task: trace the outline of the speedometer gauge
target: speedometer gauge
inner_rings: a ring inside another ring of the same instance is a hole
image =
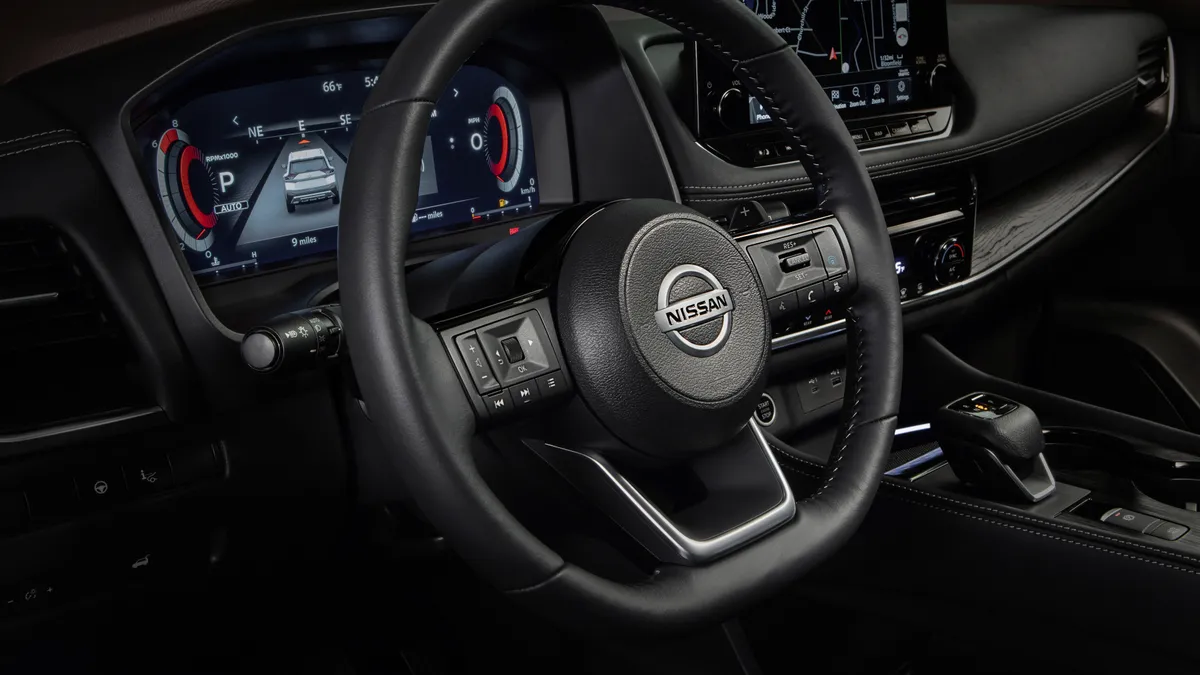
[[[486,138],[487,158],[491,172],[495,175],[500,189],[504,192],[511,192],[518,184],[524,159],[525,148],[523,123],[515,96],[507,86],[501,86],[494,91],[486,117],[487,131]]]
[[[164,209],[173,229],[184,245],[196,251],[207,251],[214,243],[213,231],[218,219],[214,210],[217,200],[217,187],[202,154],[183,131],[173,128],[162,134],[158,141],[156,151],[158,193]]]

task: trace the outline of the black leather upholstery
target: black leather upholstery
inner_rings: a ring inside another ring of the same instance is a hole
[[[341,219],[339,262],[347,333],[359,383],[394,460],[421,508],[460,553],[495,584],[562,618],[606,623],[629,630],[677,628],[719,620],[793,581],[844,543],[863,519],[878,486],[895,427],[901,376],[901,320],[890,245],[875,194],[856,148],[815,80],[778,36],[739,1],[664,0],[627,6],[676,26],[707,43],[740,67],[777,118],[783,120],[804,151],[804,163],[822,186],[824,205],[842,222],[857,265],[860,288],[850,313],[849,356],[852,378],[847,389],[844,423],[826,480],[817,493],[799,503],[796,519],[759,542],[704,567],[663,567],[652,579],[637,585],[617,584],[566,563],[525,530],[502,506],[479,477],[469,453],[473,422],[458,382],[430,327],[409,315],[403,271],[409,220],[416,201],[418,163],[432,105],[458,67],[490,34],[522,12],[553,4],[552,0],[444,0],[433,7],[393,55],[366,107],[347,176]]]

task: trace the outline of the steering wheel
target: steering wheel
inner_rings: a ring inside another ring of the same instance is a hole
[[[539,317],[546,353],[558,355],[581,404],[607,436],[607,441],[529,443],[575,484],[607,499],[623,499],[626,532],[645,535],[660,562],[654,574],[637,583],[616,582],[567,562],[520,523],[483,480],[472,456],[480,399],[467,383],[452,339],[412,315],[406,291],[405,261],[427,128],[435,103],[463,63],[499,28],[523,13],[561,4],[562,0],[441,0],[423,17],[390,58],[365,108],[347,173],[340,218],[339,267],[345,329],[359,386],[392,462],[420,510],[474,569],[499,589],[533,604],[548,615],[639,629],[682,628],[721,620],[793,582],[845,543],[859,525],[874,498],[895,433],[902,373],[902,324],[890,242],[876,195],[859,153],[816,80],[783,40],[738,0],[649,0],[618,4],[671,25],[723,56],[794,141],[824,210],[831,213],[857,285],[847,311],[848,364],[842,420],[824,481],[812,496],[794,498],[762,436],[749,420],[765,386],[771,336],[766,292],[747,250],[710,219],[682,205],[654,200],[627,200],[592,211],[572,227]],[[706,528],[699,515],[670,517],[615,468],[624,457],[709,470],[716,493],[728,486],[730,498],[707,513],[720,524]],[[767,486],[749,497],[745,483]],[[733,518],[753,505],[753,517]]]

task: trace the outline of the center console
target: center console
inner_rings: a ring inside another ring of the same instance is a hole
[[[950,132],[952,95],[948,85],[950,66],[945,0],[874,0],[795,3],[782,0],[750,0],[746,3],[791,46],[825,90],[831,103],[845,121],[855,142],[864,150],[943,137]],[[772,125],[770,114],[747,85],[715,54],[693,43],[689,46],[695,69],[694,132],[702,145],[727,161],[744,166],[761,166],[797,160],[789,139]]]

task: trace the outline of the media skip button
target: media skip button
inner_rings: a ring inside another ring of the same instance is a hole
[[[515,408],[519,408],[530,405],[536,402],[541,398],[539,390],[535,381],[528,381],[526,382],[509,388],[507,392],[512,401]]]

